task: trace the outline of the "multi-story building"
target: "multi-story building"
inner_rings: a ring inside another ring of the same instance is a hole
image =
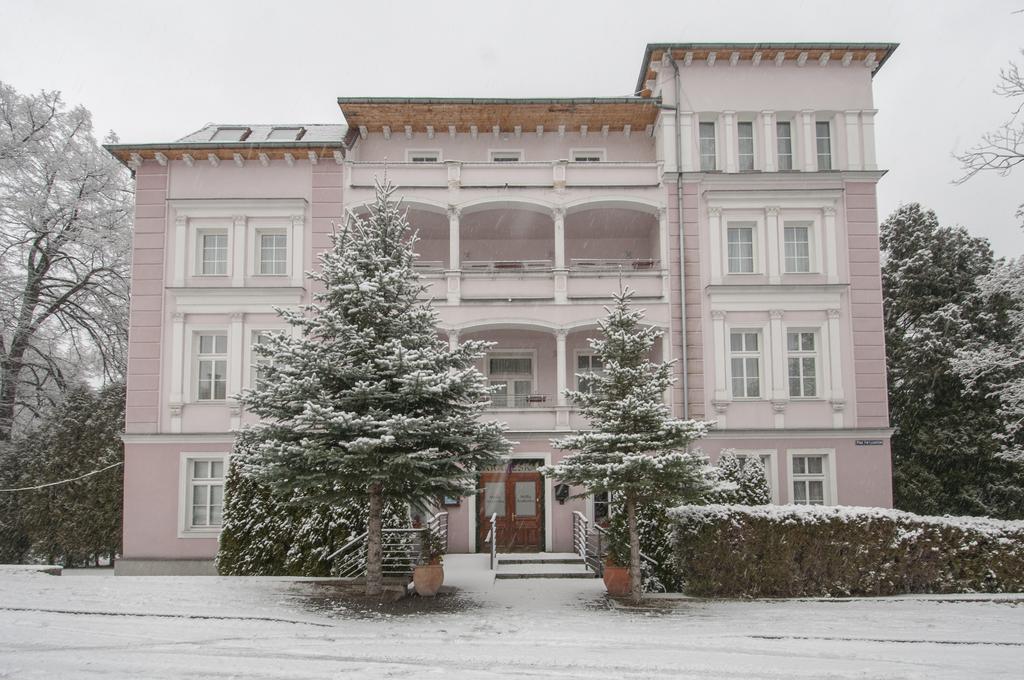
[[[507,467],[481,475],[479,495],[449,500],[451,551],[478,551],[492,514],[498,513],[502,548],[569,551],[573,510],[597,518],[607,512],[608,498],[560,500],[535,468],[560,458],[549,441],[585,423],[562,395],[602,368],[587,345],[612,294],[627,284],[664,337],[651,359],[676,361],[678,382],[665,396],[675,415],[717,421],[701,448],[714,459],[726,448],[764,460],[775,502],[890,506],[891,484],[875,185],[882,175],[874,156],[872,76],[896,47],[890,44],[649,44],[633,97],[580,99],[339,99],[347,125],[210,125],[173,143],[112,145],[108,149],[135,170],[137,183],[125,467],[124,573],[209,572],[216,549],[224,473],[235,430],[249,419],[232,396],[251,384],[259,367],[251,350],[265,332],[284,328],[271,309],[310,300],[303,272],[314,267],[334,225],[372,200],[374,181],[386,174],[397,186],[419,235],[419,265],[450,342],[479,338],[496,343],[479,366],[496,388],[490,414],[508,423],[517,446]]]

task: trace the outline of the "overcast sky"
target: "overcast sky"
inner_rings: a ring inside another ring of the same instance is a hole
[[[69,103],[84,105],[93,112],[98,132],[114,130],[124,142],[171,141],[210,122],[341,123],[337,96],[449,96],[524,97],[619,96],[632,94],[646,42],[893,41],[902,45],[875,78],[876,130],[879,166],[890,171],[878,186],[882,218],[901,203],[917,201],[936,210],[942,223],[958,223],[991,240],[998,255],[1024,254],[1024,236],[1013,214],[1024,198],[1024,166],[1008,177],[979,176],[961,186],[951,184],[960,172],[950,153],[969,145],[1010,117],[1011,103],[991,93],[1001,67],[1020,56],[1024,39],[1024,0],[841,1],[805,0],[784,3],[603,0],[487,3],[483,0],[460,2],[231,2],[179,0],[167,3],[64,0],[31,1],[0,0],[0,78],[22,91],[60,89]]]

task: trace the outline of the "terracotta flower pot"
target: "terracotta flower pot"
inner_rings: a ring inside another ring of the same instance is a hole
[[[418,595],[426,597],[434,597],[443,583],[444,575],[443,566],[440,564],[417,565],[414,570],[413,581],[415,590]]]
[[[624,596],[630,594],[630,581],[629,568],[620,566],[606,565],[603,572],[603,578],[608,594],[614,596]]]

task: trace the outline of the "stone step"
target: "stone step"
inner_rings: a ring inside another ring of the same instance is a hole
[[[592,579],[596,577],[593,573],[588,571],[583,572],[517,572],[500,571],[495,573],[495,578],[504,580],[507,579]]]
[[[575,565],[584,563],[581,557],[547,557],[538,559],[522,558],[498,558],[498,565],[519,565],[542,564],[570,564]]]
[[[577,561],[573,563],[559,563],[543,562],[534,560],[515,563],[499,563],[498,568],[495,573],[495,579],[537,579],[594,578],[594,574],[588,570],[582,561]]]

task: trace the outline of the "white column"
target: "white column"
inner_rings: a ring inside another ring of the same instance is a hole
[[[448,335],[449,348],[452,350],[457,350],[459,343],[459,331],[455,330],[449,330]]]
[[[556,330],[556,378],[557,402],[556,413],[556,429],[569,429],[569,405],[564,393],[567,388],[567,375],[566,344],[567,330]]]
[[[767,266],[766,270],[770,283],[776,284],[781,282],[781,264],[782,258],[780,248],[780,231],[779,216],[780,208],[776,206],[770,206],[765,209]]]
[[[237,401],[231,396],[240,392],[242,385],[242,374],[248,364],[247,358],[244,354],[244,313],[232,313],[231,317],[228,340],[227,374],[228,390],[228,400],[231,422],[231,427],[234,431],[240,427],[240,408]]]
[[[711,284],[722,284],[723,270],[722,243],[725,235],[722,223],[720,207],[708,207],[709,241],[710,245],[709,254],[711,262]]]
[[[723,141],[724,147],[724,170],[728,173],[732,173],[737,172],[737,165],[738,147],[736,147],[736,119],[734,111],[724,111],[720,120],[724,129]]]
[[[785,409],[788,402],[787,376],[785,357],[785,338],[783,326],[784,311],[780,310],[770,310],[770,333],[771,339],[769,345],[766,349],[769,353],[768,362],[771,373],[771,400],[774,413],[774,426],[781,429],[785,427]]]
[[[174,263],[173,286],[178,287],[183,286],[185,281],[187,268],[187,262],[189,258],[189,251],[187,247],[187,217],[178,215],[175,220],[174,245]],[[195,252],[191,254],[195,257]]]
[[[461,209],[454,206],[448,206],[449,228],[449,263],[448,270],[460,270],[460,221]]]
[[[828,320],[827,326],[829,361],[830,400],[833,410],[833,427],[842,428],[844,424],[843,412],[846,404],[842,376],[842,366],[840,324],[840,309],[831,309],[826,312]]]
[[[693,128],[696,114],[692,112],[682,112],[680,116],[681,152],[682,156],[681,161],[681,167],[684,172],[694,171]]]
[[[775,115],[774,111],[762,111],[763,137],[762,168],[767,172],[773,172],[777,170],[776,128],[775,127]]]
[[[555,256],[554,268],[557,270],[565,269],[566,265],[565,260],[565,209],[560,207],[553,210],[554,233],[554,258]]]
[[[845,124],[847,159],[847,165],[846,169],[856,171],[863,169],[861,155],[861,141],[859,125],[859,111],[845,111]]]
[[[837,243],[836,209],[833,207],[826,207],[823,211],[823,227],[825,239],[825,258],[827,270],[826,274],[828,283],[835,283],[839,282]]]
[[[184,314],[180,312],[175,312],[172,317],[170,354],[171,360],[170,387],[170,396],[169,405],[171,413],[170,428],[173,433],[181,432],[181,409],[184,399],[183,388],[184,364],[186,349],[185,345]]]
[[[670,334],[668,329],[663,329],[661,338],[662,352],[662,362],[668,363],[672,358],[672,344]],[[672,404],[672,385],[665,388],[663,395],[664,403],[668,406],[671,412]],[[678,370],[682,370],[681,366]]]
[[[659,247],[660,269],[662,273],[662,296],[664,300],[668,300],[671,292],[670,279],[672,274],[670,262],[670,254],[668,229],[667,206],[660,206],[658,209],[659,233]]]
[[[231,238],[232,245],[231,266],[231,274],[232,286],[236,287],[240,287],[244,286],[244,280],[246,272],[246,220],[245,216],[235,216],[233,219],[233,226]]]
[[[804,152],[803,165],[801,169],[807,172],[813,172],[817,170],[816,140],[815,135],[815,119],[813,110],[805,110],[801,112],[801,146]]]
[[[305,221],[304,216],[300,215],[292,216],[291,227],[291,233],[288,240],[291,249],[290,253],[291,259],[291,285],[295,287],[299,287],[303,286],[304,280],[304,254],[305,250],[304,241],[304,229]]]
[[[712,349],[714,356],[715,373],[713,406],[716,412],[716,420],[720,429],[726,428],[726,413],[729,402],[729,394],[727,386],[727,364],[729,347],[725,329],[726,312],[719,310],[711,310],[714,344]]]
[[[863,170],[876,170],[877,166],[875,148],[874,117],[877,112],[876,110],[866,110],[861,112],[862,138],[863,160]]]

